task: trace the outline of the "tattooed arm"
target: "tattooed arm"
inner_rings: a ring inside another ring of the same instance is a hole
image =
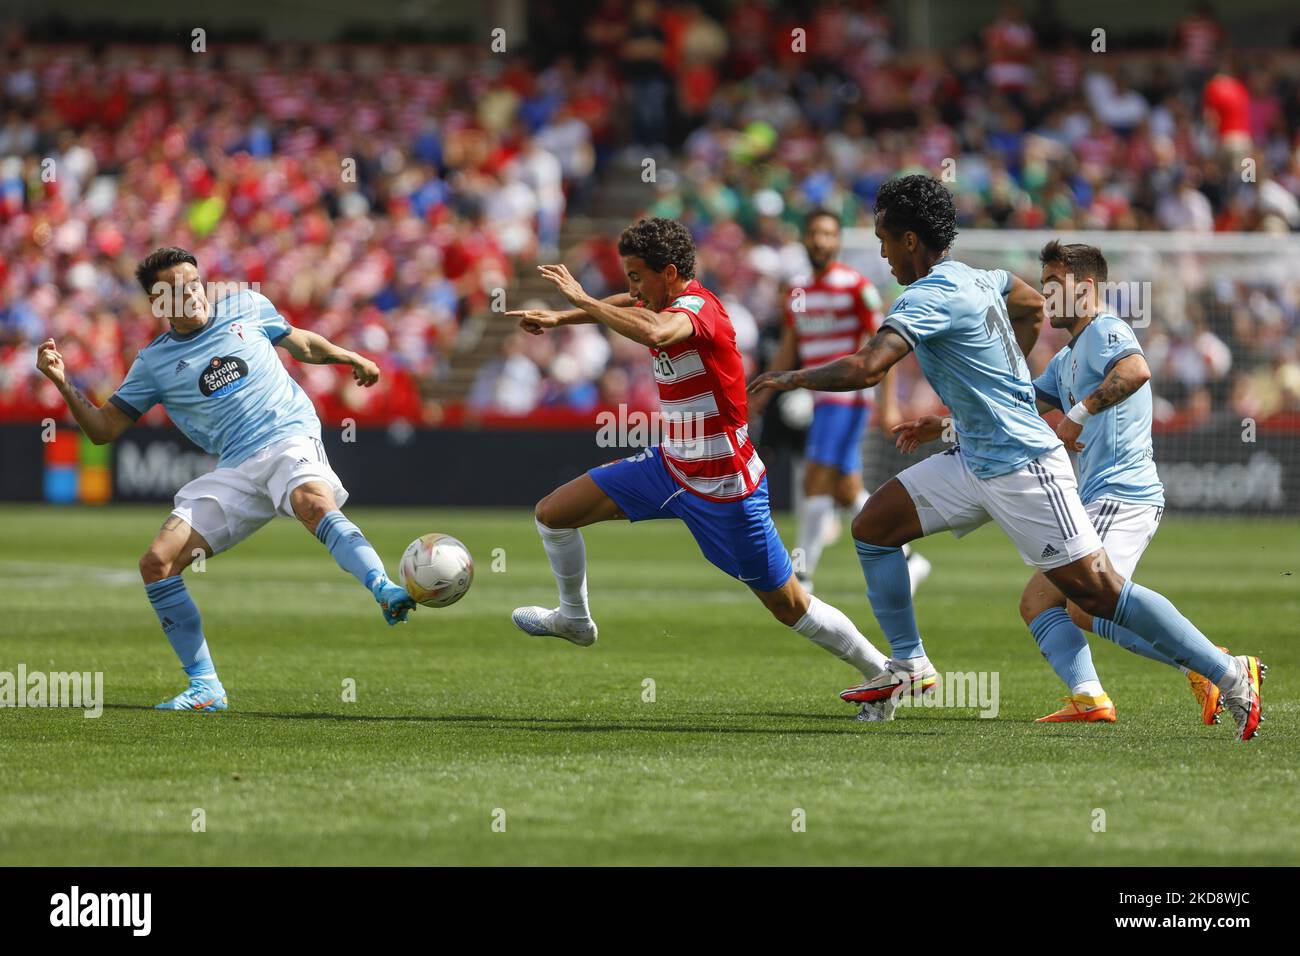
[[[1123,401],[1134,393],[1150,380],[1151,374],[1145,358],[1140,354],[1132,354],[1122,359],[1114,365],[1099,387],[1083,401],[1090,414],[1096,414]]]
[[[97,406],[67,379],[63,358],[52,339],[47,339],[38,347],[37,368],[56,386],[83,432],[96,444],[103,444],[114,440],[133,424],[132,418],[112,404]]]
[[[910,347],[901,335],[886,327],[870,339],[858,352],[835,361],[811,368],[785,372],[766,372],[754,379],[749,386],[750,395],[766,389],[781,391],[804,388],[821,391],[851,391],[873,386],[882,380],[890,368],[909,354]]]
[[[1081,451],[1084,446],[1077,441],[1087,416],[1096,414],[1122,402],[1137,391],[1151,379],[1150,371],[1144,356],[1135,353],[1120,359],[1111,369],[1097,389],[1079,403],[1086,414],[1082,415],[1071,408],[1057,427],[1057,434],[1070,450]]]

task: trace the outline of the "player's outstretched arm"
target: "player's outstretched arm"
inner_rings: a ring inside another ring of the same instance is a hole
[[[506,311],[505,316],[520,318],[519,327],[530,334],[540,335],[553,328],[566,325],[597,324],[599,320],[582,309],[575,308],[568,310],[534,309]],[[635,301],[630,294],[624,292],[605,297],[602,301],[616,307],[631,307]]]
[[[782,329],[779,345],[768,368],[768,372],[783,372],[796,368],[798,357],[796,333],[786,324]],[[751,419],[760,416],[770,400],[772,392],[766,391],[756,395],[749,403],[749,412]]]
[[[538,266],[539,273],[574,305],[595,320],[621,335],[649,347],[661,348],[689,338],[694,334],[694,326],[685,314],[675,311],[658,313],[650,309],[633,305],[617,306],[608,301],[591,297],[563,264]]]
[[[1135,353],[1120,359],[1109,371],[1100,385],[1090,394],[1068,411],[1057,427],[1057,435],[1071,450],[1080,451],[1085,447],[1077,440],[1088,417],[1122,402],[1139,390],[1151,377],[1149,366],[1143,356]]]
[[[113,405],[97,406],[78,389],[67,380],[64,360],[53,339],[47,339],[38,346],[37,367],[58,389],[81,429],[94,444],[104,444],[114,440],[133,424],[133,419]]]
[[[1023,355],[1028,356],[1036,343],[1045,315],[1045,299],[1039,292],[1023,280],[1013,275],[1011,288],[1006,295],[1008,313],[1016,341]]]
[[[873,336],[857,353],[813,368],[782,372],[766,372],[756,377],[749,385],[749,394],[757,394],[766,389],[781,391],[803,388],[819,391],[850,391],[874,386],[883,379],[888,370],[908,354],[910,347],[900,335],[887,328]]]
[[[320,335],[308,330],[296,328],[279,340],[278,345],[283,348],[295,359],[306,364],[343,364],[352,366],[355,381],[361,386],[368,387],[377,382],[381,374],[377,365],[365,357],[336,345]]]

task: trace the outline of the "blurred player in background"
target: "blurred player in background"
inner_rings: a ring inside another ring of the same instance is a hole
[[[915,349],[924,376],[950,411],[958,445],[909,467],[872,495],[852,526],[873,610],[892,647],[886,674],[841,694],[846,701],[878,705],[859,714],[862,719],[888,719],[900,693],[918,694],[937,686],[938,677],[922,646],[913,607],[902,544],[947,529],[960,536],[992,520],[1013,540],[1022,557],[1087,614],[1136,632],[1172,660],[1212,680],[1221,689],[1223,706],[1235,717],[1238,740],[1254,737],[1260,720],[1260,660],[1251,656],[1231,657],[1216,647],[1162,595],[1121,576],[1111,565],[1078,495],[1073,469],[1059,438],[1037,412],[1034,388],[1024,356],[1036,341],[1045,303],[1038,291],[1004,270],[976,270],[947,255],[956,234],[955,206],[949,189],[931,176],[912,175],[885,182],[877,193],[875,231],[893,275],[905,288],[871,341],[856,354],[812,369],[760,375],[750,388],[855,390],[877,384],[891,367]],[[943,419],[933,416],[897,426],[899,447],[908,450],[942,437]]]
[[[142,259],[135,274],[158,316],[167,318],[171,327],[141,350],[122,383],[104,406],[97,406],[66,379],[63,358],[52,338],[38,346],[37,368],[56,385],[84,433],[97,445],[113,441],[153,406],[162,404],[172,422],[204,451],[220,456],[216,469],[187,483],[176,493],[174,509],[139,562],[148,598],[190,682],[186,690],[156,707],[167,710],[216,711],[228,709],[228,698],[209,653],[199,613],[180,575],[198,555],[211,556],[235,546],[278,514],[295,517],[324,544],[341,567],[367,586],[390,625],[405,620],[414,603],[402,587],[388,580],[382,561],[358,528],[338,510],[349,496],[328,462],[320,439],[321,427],[311,401],[289,375],[274,349],[278,345],[301,363],[350,365],[356,382],[366,388],[378,381],[379,369],[371,360],[337,346],[315,333],[291,327],[265,296],[245,289],[210,302],[192,253],[168,246]]]
[[[564,265],[543,265],[538,270],[577,308],[563,312],[540,309],[513,311],[523,329],[535,335],[565,324],[597,323],[649,348],[662,409],[664,441],[626,459],[590,470],[547,495],[536,507],[536,524],[560,591],[559,608],[519,607],[511,617],[528,634],[559,637],[582,647],[598,639],[588,602],[585,545],[579,528],[601,521],[679,518],[688,526],[707,560],[748,586],[778,620],[859,670],[868,681],[884,672],[886,660],[842,612],[811,596],[799,582],[772,521],[765,469],[748,435],[744,369],[731,321],[718,299],[695,278],[696,249],[688,229],[674,220],[654,218],[640,220],[624,231],[618,243],[630,291],[601,301],[588,295]]]
[[[795,277],[786,293],[780,343],[768,369],[781,371],[828,362],[857,352],[875,331],[882,314],[881,297],[870,280],[837,260],[842,246],[840,218],[826,209],[812,210],[804,220],[803,241],[813,272]],[[814,413],[805,444],[802,500],[799,511],[797,548],[803,559],[795,563],[797,578],[810,593],[813,589],[813,576],[823,550],[838,530],[835,507],[846,510],[850,518],[862,509],[868,497],[861,478],[863,436],[872,414],[871,389],[852,392],[814,392]],[[886,430],[898,422],[893,377],[886,375],[879,388],[879,419]],[[930,572],[929,561],[907,548],[913,593]],[[763,391],[751,400],[750,416],[757,420],[772,395]]]
[[[1040,251],[1042,289],[1051,326],[1070,331],[1071,338],[1034,382],[1038,411],[1067,410],[1056,431],[1068,449],[1079,453],[1080,497],[1116,572],[1130,578],[1154,535],[1164,510],[1164,490],[1153,459],[1151,373],[1132,328],[1113,314],[1100,311],[1099,284],[1107,282],[1108,266],[1100,248],[1052,241]],[[1177,667],[1188,677],[1204,723],[1215,723],[1220,709],[1220,689],[1205,678],[1173,660],[1132,631],[1080,610],[1040,570],[1029,580],[1021,599],[1020,612],[1049,664],[1071,690],[1064,706],[1039,722],[1116,721],[1116,711],[1095,670],[1083,630],[1094,631],[1137,654]]]

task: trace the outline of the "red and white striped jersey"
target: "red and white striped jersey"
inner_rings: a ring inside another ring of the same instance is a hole
[[[786,297],[784,321],[795,333],[801,367],[817,366],[857,352],[876,330],[882,315],[882,301],[873,284],[858,272],[838,262],[832,262],[821,276],[810,274],[798,277],[792,282]],[[854,392],[813,392],[817,403],[861,404],[870,403],[870,390]]]
[[[694,328],[694,336],[663,348],[652,348],[653,368],[660,397],[663,435],[660,451],[666,467],[677,483],[687,490],[709,500],[728,501],[745,498],[755,490],[766,471],[748,435],[745,372],[731,320],[716,296],[694,279],[664,310],[686,313]]]

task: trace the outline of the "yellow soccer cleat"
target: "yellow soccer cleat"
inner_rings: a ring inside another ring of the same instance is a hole
[[[1194,672],[1188,672],[1188,678],[1191,691],[1201,711],[1201,719],[1203,724],[1209,725],[1218,723],[1222,708],[1220,688],[1203,676]],[[1228,649],[1221,646],[1217,648],[1224,653],[1228,653]]]
[[[1117,718],[1115,706],[1107,694],[1103,693],[1096,696],[1080,694],[1062,698],[1067,704],[1054,713],[1035,719],[1037,723],[1054,722],[1115,722]]]

